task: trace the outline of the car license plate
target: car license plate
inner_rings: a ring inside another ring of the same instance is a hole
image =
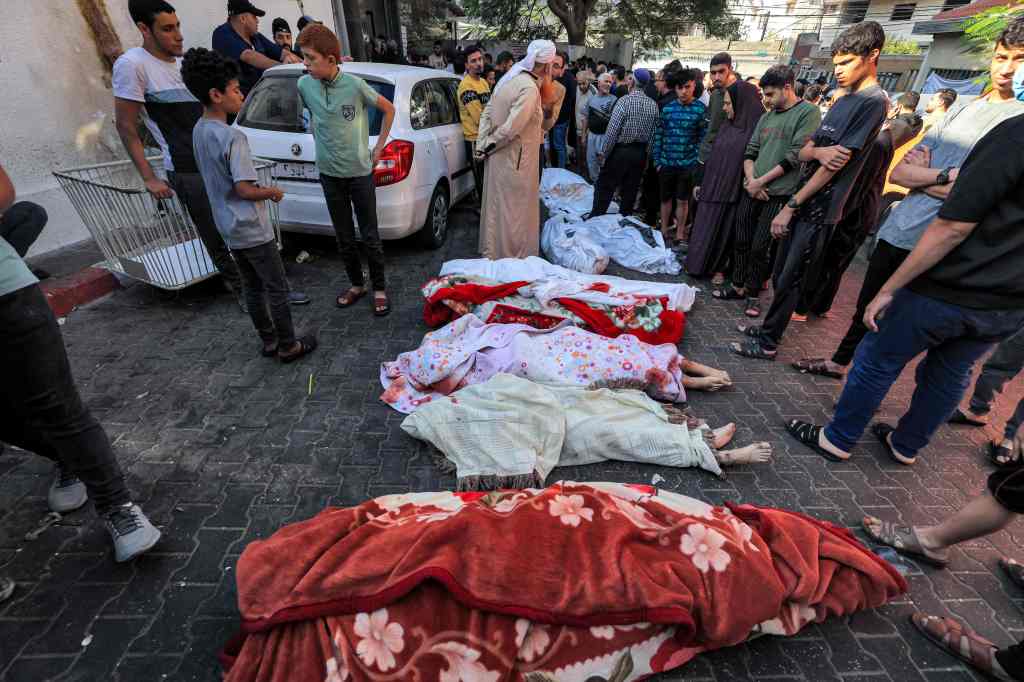
[[[276,177],[282,179],[295,179],[317,181],[319,180],[319,172],[315,163],[311,162],[278,162],[275,167],[274,172]]]

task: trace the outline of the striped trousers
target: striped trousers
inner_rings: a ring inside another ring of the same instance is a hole
[[[734,239],[734,257],[733,286],[738,289],[745,288],[750,296],[756,296],[772,273],[772,263],[778,242],[771,235],[771,223],[789,200],[789,196],[771,196],[767,202],[752,198],[742,189],[736,212]]]

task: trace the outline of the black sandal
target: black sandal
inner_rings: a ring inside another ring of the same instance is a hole
[[[787,423],[785,427],[788,433],[802,444],[809,448],[822,457],[830,461],[839,463],[847,461],[848,458],[841,457],[823,448],[819,443],[819,436],[823,428],[808,422],[794,419]]]
[[[813,359],[805,358],[791,364],[791,366],[801,372],[840,380],[844,378],[844,374],[827,369],[826,359]]]
[[[987,456],[991,464],[999,468],[1006,468],[1017,467],[1021,465],[1021,458],[1014,456],[1014,450],[993,442],[989,442],[987,448]]]
[[[958,407],[950,418],[949,417],[948,423],[952,424],[963,425],[978,428],[987,426],[988,422],[975,419]]]
[[[735,288],[730,286],[725,288],[717,289],[713,290],[712,293],[713,298],[720,300],[743,300],[746,298],[745,294],[738,293]]]
[[[336,298],[336,306],[339,308],[345,308],[350,307],[367,295],[367,289],[363,288],[359,294],[354,292],[355,287],[348,290],[343,294]]]
[[[761,325],[737,325],[736,330],[742,334],[750,338],[759,339],[762,328]]]
[[[732,343],[731,348],[732,352],[742,357],[753,359],[772,361],[776,359],[777,352],[766,351],[758,340],[754,339],[750,339],[740,343]]]
[[[1011,558],[1004,557],[999,559],[998,563],[1000,567],[1017,587],[1024,588],[1024,565]]]
[[[281,363],[285,364],[289,364],[313,352],[318,346],[316,337],[310,335],[301,337],[296,340],[299,345],[299,350],[292,353],[286,354],[279,351],[277,356]]]
[[[890,435],[897,430],[890,425],[883,423],[876,423],[871,428],[872,434],[881,442],[891,459],[901,464],[908,466],[913,465],[916,461],[916,457],[910,458],[904,456],[898,453],[890,443]]]
[[[373,298],[374,306],[374,315],[378,317],[383,317],[389,315],[391,311],[390,301],[386,293],[382,298],[375,293]]]
[[[277,356],[278,352],[278,347],[276,344],[273,348],[269,349],[265,347],[261,349],[261,356],[265,358],[273,358]]]
[[[761,303],[759,297],[748,297],[746,301],[744,312],[746,316],[753,318],[761,317],[762,312]]]

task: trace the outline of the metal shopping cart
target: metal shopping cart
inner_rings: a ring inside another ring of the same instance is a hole
[[[166,290],[179,290],[214,276],[218,272],[186,210],[177,196],[167,199],[156,199],[149,194],[131,161],[127,160],[55,171],[54,174],[104,255],[109,269]],[[255,164],[261,186],[273,185],[273,162],[256,158]],[[281,242],[277,204],[267,201],[277,243]],[[162,156],[148,157],[149,162],[159,168]]]

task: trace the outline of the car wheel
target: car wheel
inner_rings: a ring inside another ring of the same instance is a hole
[[[445,187],[439,184],[435,189],[431,198],[424,226],[421,231],[421,237],[424,244],[431,249],[437,249],[444,245],[447,237],[448,227],[449,203],[448,193]]]

